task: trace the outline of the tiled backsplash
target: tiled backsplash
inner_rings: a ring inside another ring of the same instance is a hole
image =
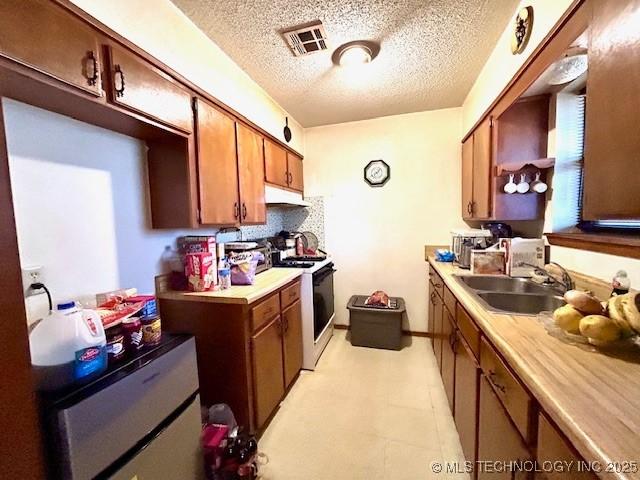
[[[324,226],[325,222],[324,211],[324,197],[307,197],[304,199],[312,205],[306,208],[267,207],[267,222],[265,225],[249,226],[240,227],[241,232],[235,231],[226,232],[218,234],[218,242],[225,242],[234,241],[242,239],[246,240],[262,238],[274,236],[282,230],[291,231],[309,231],[313,233],[318,237],[319,247],[324,250],[325,240],[325,233]]]

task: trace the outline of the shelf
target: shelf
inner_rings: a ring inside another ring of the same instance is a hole
[[[543,170],[551,168],[555,165],[555,158],[543,158],[541,159],[523,162],[509,162],[498,165],[495,166],[496,172],[496,176],[501,176],[505,174],[516,173],[522,170],[526,167],[530,167],[535,168],[539,170]]]

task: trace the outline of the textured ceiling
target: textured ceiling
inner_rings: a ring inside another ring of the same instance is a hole
[[[323,2],[291,0],[173,0],[176,5],[300,123],[308,127],[418,111],[460,106],[500,35],[510,20],[518,0],[328,0]],[[329,50],[302,57],[294,57],[278,31],[318,19],[322,21],[328,34]],[[333,66],[330,55],[339,45],[354,40],[378,41],[381,47],[378,57],[371,64],[350,68]]]

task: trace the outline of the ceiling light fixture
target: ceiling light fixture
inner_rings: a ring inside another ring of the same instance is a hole
[[[376,43],[367,41],[355,41],[344,44],[336,49],[332,57],[334,64],[342,66],[346,66],[363,65],[371,62],[377,55],[380,48]]]

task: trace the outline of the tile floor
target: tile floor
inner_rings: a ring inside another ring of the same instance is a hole
[[[431,469],[432,462],[463,462],[464,458],[430,343],[426,338],[406,337],[406,346],[399,352],[351,346],[343,330],[337,330],[314,372],[303,371],[260,440],[260,448],[269,458],[269,463],[261,469],[262,480],[419,480],[452,478],[444,474],[435,475]],[[469,478],[460,474],[459,479]]]

